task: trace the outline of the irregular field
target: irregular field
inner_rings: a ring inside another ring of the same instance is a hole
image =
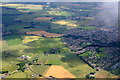
[[[27,78],[27,74],[24,72],[19,72],[17,73],[16,73],[7,77],[8,78]]]
[[[75,76],[68,71],[63,67],[61,66],[54,65],[52,66],[51,66],[44,76],[47,77],[52,76],[58,78],[77,78]]]
[[[22,39],[21,36],[17,35],[10,35],[12,36],[7,36],[6,35],[5,40],[8,45],[8,46],[17,45],[22,43]]]
[[[45,31],[34,31],[32,32],[27,32],[27,35],[31,35],[31,34],[39,36],[43,36],[43,35],[47,37],[59,37],[64,35],[65,34],[61,34],[49,33]]]
[[[109,72],[104,70],[101,70],[99,71],[95,74],[96,78],[119,78],[119,76],[114,75]]]
[[[70,27],[75,27],[79,25],[75,24],[77,22],[75,21],[69,21],[61,20],[59,21],[53,22],[53,23],[62,25],[66,25]]]
[[[22,4],[24,5],[17,8],[20,9],[26,9],[24,8],[31,9],[42,9],[43,6],[41,5],[26,5]]]
[[[90,29],[95,29],[97,27],[95,26],[78,26],[77,28],[87,29],[92,30]]]
[[[54,18],[52,17],[39,17],[37,18],[33,19],[35,20],[50,20]]]
[[[31,9],[42,9],[43,6],[46,6],[44,5],[38,5],[26,4],[4,4],[0,5],[1,6],[12,7],[16,7],[18,9],[26,9],[24,8]]]
[[[1,5],[0,6],[21,6],[23,4],[3,4]]]
[[[71,16],[72,14],[68,12],[62,11],[46,11],[51,15],[60,15],[67,16]]]
[[[42,37],[36,36],[25,36],[23,40],[23,43],[27,43],[40,39]]]
[[[66,54],[66,56],[61,59],[64,63],[65,64],[62,64],[65,68],[73,74],[78,78],[85,78],[87,77],[85,76],[91,72],[96,72],[96,70],[91,68],[90,66],[83,61],[79,59],[80,58],[75,55],[77,54]],[[72,62],[72,63],[71,64],[71,62]],[[74,64],[73,65],[73,63],[74,63]]]

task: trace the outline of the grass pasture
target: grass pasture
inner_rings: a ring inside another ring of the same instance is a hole
[[[29,24],[15,24],[11,25],[7,27],[5,27],[5,30],[17,30],[21,29],[25,27],[29,27]]]
[[[7,36],[4,38],[6,42],[8,45],[8,46],[15,45],[22,44],[22,40],[21,36],[17,35],[9,35],[11,36]]]
[[[39,39],[42,37],[36,36],[25,36],[23,40],[23,45],[25,42],[25,44]]]
[[[24,72],[19,72],[17,73],[16,73],[7,77],[8,78],[27,78],[27,74]]]
[[[60,48],[60,51],[66,53],[66,49],[69,50],[67,52],[72,52],[66,47],[64,47],[66,46],[62,43],[61,38],[42,38],[38,40],[30,43],[27,45],[30,46],[36,49],[36,51],[40,52],[38,51],[43,52],[44,52],[48,51],[53,48]],[[65,49],[64,50],[64,48],[65,48]]]
[[[91,30],[96,28],[96,26],[79,26],[76,28],[79,28]]]
[[[62,59],[62,61],[65,63],[63,64],[64,68],[65,68],[73,74],[78,78],[85,78],[85,76],[91,72],[95,72],[96,70],[93,69],[87,64],[81,60],[78,58],[80,57],[78,57],[74,54],[66,54]],[[72,63],[71,64],[71,62],[72,62]],[[74,64],[73,65],[73,63],[74,63]]]

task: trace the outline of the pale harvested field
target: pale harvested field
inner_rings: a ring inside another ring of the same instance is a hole
[[[63,67],[62,66],[54,65],[52,66],[51,66],[44,76],[47,77],[52,76],[58,78],[76,78],[76,77]]]
[[[101,70],[99,71],[95,74],[96,79],[97,78],[117,78],[120,77],[113,74],[110,73],[110,72],[103,70]]]
[[[24,4],[3,4],[0,6],[22,6]]]

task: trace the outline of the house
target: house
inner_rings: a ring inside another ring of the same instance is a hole
[[[31,57],[23,55],[20,57],[20,58],[24,60],[29,59],[31,59]]]

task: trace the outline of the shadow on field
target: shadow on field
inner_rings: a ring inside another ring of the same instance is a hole
[[[2,58],[4,59],[15,58],[21,56],[17,53],[20,51],[16,50],[6,50],[8,51],[3,51],[2,54]]]
[[[81,61],[76,55],[76,54],[71,53],[67,53],[63,55],[65,56],[61,58],[61,61],[66,62],[71,64],[71,62],[75,64],[78,63],[83,63],[83,64],[85,63]]]

